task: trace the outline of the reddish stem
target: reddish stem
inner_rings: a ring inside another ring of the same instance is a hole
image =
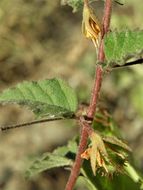
[[[104,13],[103,20],[103,30],[104,28],[103,34],[103,38],[105,34],[108,33],[109,29],[111,16],[112,8],[112,0],[106,0],[105,5]]]
[[[87,115],[89,118],[93,118],[96,111],[97,104],[100,90],[102,81],[103,71],[101,66],[99,64],[96,69],[96,73],[94,85],[92,94],[90,104]],[[105,7],[103,19],[103,26],[102,37],[99,49],[98,57],[98,61],[101,62],[103,62],[105,58],[104,49],[104,44],[103,39],[105,34],[108,32],[109,28],[111,15],[112,7],[112,0],[106,0],[105,5]]]
[[[98,99],[101,86],[102,80],[102,72],[103,74],[102,68],[101,66],[97,66],[96,70],[96,74],[95,81],[92,93],[90,104],[88,110],[87,115],[89,118],[93,118],[94,116],[97,105],[97,103]]]
[[[88,136],[89,136],[91,129],[90,125],[87,124],[89,123],[85,123],[81,121],[80,124],[82,128],[81,133],[81,135],[80,139],[78,151],[76,157],[71,173],[65,188],[65,190],[72,190],[75,184],[77,178],[79,174],[83,159],[82,160],[81,155],[84,151],[87,145]]]
[[[72,190],[75,184],[77,178],[79,174],[81,166],[83,161],[81,157],[81,155],[84,151],[87,145],[88,138],[92,131],[92,129],[88,123],[81,120],[80,121],[80,125],[82,125],[81,134],[80,140],[79,147],[76,157],[75,162],[72,169],[70,176],[66,185],[66,186],[65,190]],[[91,97],[91,99],[87,114],[87,115],[89,118],[93,118],[96,111],[96,108],[100,90],[102,81],[103,71],[101,66],[99,64],[96,69],[96,73],[94,85]],[[105,5],[105,7],[103,19],[103,26],[102,37],[99,49],[98,57],[98,61],[101,62],[103,62],[105,58],[104,52],[103,41],[104,35],[108,32],[109,28],[111,12],[112,4],[112,0],[106,0]],[[84,0],[85,4],[87,3],[87,0]]]

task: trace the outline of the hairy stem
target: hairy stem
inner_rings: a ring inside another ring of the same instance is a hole
[[[66,186],[65,190],[73,190],[76,180],[79,174],[82,163],[83,159],[82,161],[81,155],[84,151],[87,145],[88,138],[92,130],[90,126],[85,122],[80,121],[80,124],[82,124],[81,134],[80,139],[79,148],[76,157],[75,162],[72,169],[70,176],[66,185]],[[101,65],[98,65],[96,68],[95,80],[91,96],[91,99],[87,114],[87,115],[89,118],[93,118],[95,114],[98,100],[99,94],[101,87],[103,72]],[[102,27],[103,25],[102,38],[100,44],[98,56],[98,60],[99,62],[103,62],[105,58],[104,52],[103,41],[104,35],[108,32],[109,28],[111,13],[112,4],[112,0],[106,0],[105,5],[104,15],[103,18],[103,22]],[[84,3],[86,4],[89,2],[86,0],[84,0]],[[90,131],[89,129],[90,127]]]
[[[22,127],[29,126],[41,123],[49,122],[58,120],[62,120],[65,118],[60,117],[58,118],[49,118],[37,120],[32,121],[24,123],[17,124],[5,126],[0,126],[0,130],[3,131],[10,130],[11,129],[18,128]]]
[[[104,28],[103,34],[103,38],[104,36],[109,30],[111,16],[112,8],[112,0],[106,0],[105,5],[105,7],[103,19],[103,30]]]
[[[95,77],[95,80],[92,93],[91,99],[87,115],[89,118],[93,118],[96,111],[97,104],[99,95],[102,82],[103,71],[101,66],[99,65],[97,65]],[[112,0],[106,0],[105,5],[105,7],[103,19],[103,26],[102,37],[99,49],[98,57],[98,61],[101,62],[103,62],[105,58],[103,42],[104,35],[108,32],[110,23],[111,12],[112,8]]]
[[[87,143],[88,137],[91,132],[90,133],[91,128],[89,124],[88,126],[88,123],[80,121],[80,124],[82,128],[81,130],[81,134],[80,139],[79,146],[75,161],[70,175],[68,182],[67,182],[65,190],[72,190],[75,184],[77,178],[79,174],[83,159],[82,160],[81,155],[84,151],[87,145]]]
[[[99,94],[101,86],[102,80],[102,75],[103,73],[102,68],[101,66],[97,66],[96,71],[95,81],[93,89],[90,103],[87,115],[89,118],[93,118],[94,116],[97,105]]]

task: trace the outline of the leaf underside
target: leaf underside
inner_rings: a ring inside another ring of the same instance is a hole
[[[48,80],[42,80],[35,82],[24,82],[20,84],[19,84],[15,87],[8,89],[4,91],[0,94],[0,104],[16,104],[29,107],[37,116],[42,117],[46,116],[53,117],[57,117],[61,116],[65,117],[69,117],[76,111],[77,107],[77,99],[75,94],[72,88],[68,86],[65,82],[60,79],[50,79]]]
[[[119,65],[123,65],[127,62],[132,59],[136,60],[142,57],[143,49],[143,31],[141,30],[129,31],[131,30],[128,30],[119,32],[117,31],[108,33],[104,40],[104,45],[106,58],[107,62],[107,66],[113,66],[117,64]]]
[[[31,166],[26,172],[26,174],[25,174],[27,178],[29,178],[33,176],[38,174],[39,173],[53,168],[67,166],[71,166],[73,162],[69,159],[63,156],[58,155],[51,153],[46,153],[44,154],[40,157],[35,160]]]
[[[40,172],[44,172],[43,171],[58,167],[69,166],[71,167],[73,163],[73,160],[66,157],[67,154],[70,153],[70,155],[76,154],[77,150],[77,144],[75,140],[75,139],[71,140],[70,140],[67,145],[60,147],[57,148],[51,153],[48,152],[43,154],[43,155],[37,158],[35,158],[33,162],[26,172],[26,177],[29,178],[40,173]]]

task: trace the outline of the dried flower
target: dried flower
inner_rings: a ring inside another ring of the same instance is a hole
[[[90,137],[92,144],[92,146],[85,150],[85,151],[82,155],[81,153],[81,157],[88,160],[89,159],[90,159],[91,167],[94,174],[95,176],[96,172],[96,169],[99,167],[103,167],[105,169],[106,173],[108,173],[107,166],[106,168],[105,159],[106,161],[105,157],[108,158],[108,156],[103,140],[102,142],[102,138],[96,133],[92,133],[91,137]]]
[[[123,172],[123,167],[124,167],[127,160],[126,159],[127,157],[126,152],[130,152],[131,150],[125,143],[116,137],[114,136],[111,137],[107,136],[102,136],[96,132],[93,132],[90,137],[91,143],[87,149],[81,154],[81,156],[83,159],[90,160],[90,164],[94,175],[96,174],[96,170],[99,169],[98,171],[101,171],[102,175],[107,175],[109,176],[113,174],[114,173]]]
[[[101,36],[101,26],[94,13],[92,8],[88,5],[86,4],[88,3],[84,3],[83,14],[82,29],[83,34],[88,38],[92,40],[96,48],[98,48],[99,44],[99,40]]]

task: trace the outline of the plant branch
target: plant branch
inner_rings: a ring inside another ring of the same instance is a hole
[[[70,176],[66,185],[66,186],[65,190],[72,190],[75,184],[77,178],[79,174],[80,170],[83,160],[81,157],[81,155],[84,151],[86,149],[88,138],[91,133],[93,129],[91,127],[87,122],[82,122],[84,121],[80,120],[80,126],[82,126],[81,131],[81,133],[79,147],[76,157],[75,162],[72,169]],[[103,71],[101,65],[98,65],[96,69],[96,73],[94,85],[91,97],[91,99],[87,114],[87,117],[93,119],[96,109],[98,99],[102,81]],[[108,32],[109,28],[111,12],[112,2],[112,0],[106,0],[105,5],[103,20],[103,25],[102,23],[103,28],[101,40],[99,48],[98,59],[99,62],[103,62],[105,58],[103,45],[103,41],[104,35]],[[85,5],[89,2],[86,0],[84,0]]]
[[[104,28],[103,34],[103,38],[104,36],[109,30],[111,16],[112,8],[112,0],[106,0],[105,5],[105,7],[103,19],[103,30]]]
[[[11,129],[18,128],[26,126],[29,126],[41,123],[49,122],[59,120],[63,120],[66,118],[60,117],[55,118],[57,117],[53,118],[48,118],[37,120],[32,121],[24,123],[14,124],[14,125],[0,126],[0,130],[3,131],[10,130]],[[72,118],[67,118],[70,119],[74,119]]]
[[[118,65],[118,64],[113,66],[112,69],[121,68],[122,68],[135,65],[139,64],[143,64],[143,58],[137,60],[136,61],[128,62],[123,65]]]
[[[99,94],[101,86],[103,73],[102,67],[99,65],[97,65],[96,72],[95,80],[93,89],[91,99],[90,104],[87,115],[89,118],[93,118],[96,110]],[[112,9],[112,0],[106,0],[105,5],[105,7],[103,19],[103,24],[102,37],[99,49],[98,57],[98,61],[101,62],[103,62],[105,58],[103,43],[103,39],[105,34],[107,33],[109,29],[111,13]]]
[[[97,66],[96,71],[95,81],[92,93],[92,95],[90,103],[88,110],[87,115],[89,118],[93,118],[94,116],[97,105],[99,94],[101,86],[102,81],[102,77],[103,71],[101,66]]]
[[[79,145],[78,151],[76,157],[71,173],[65,188],[65,190],[72,190],[74,186],[80,171],[80,170],[83,160],[81,157],[81,154],[84,152],[87,145],[88,137],[91,132],[92,128],[90,126],[87,122],[83,122],[83,121],[81,118],[79,123],[82,128],[81,129],[81,133]]]

